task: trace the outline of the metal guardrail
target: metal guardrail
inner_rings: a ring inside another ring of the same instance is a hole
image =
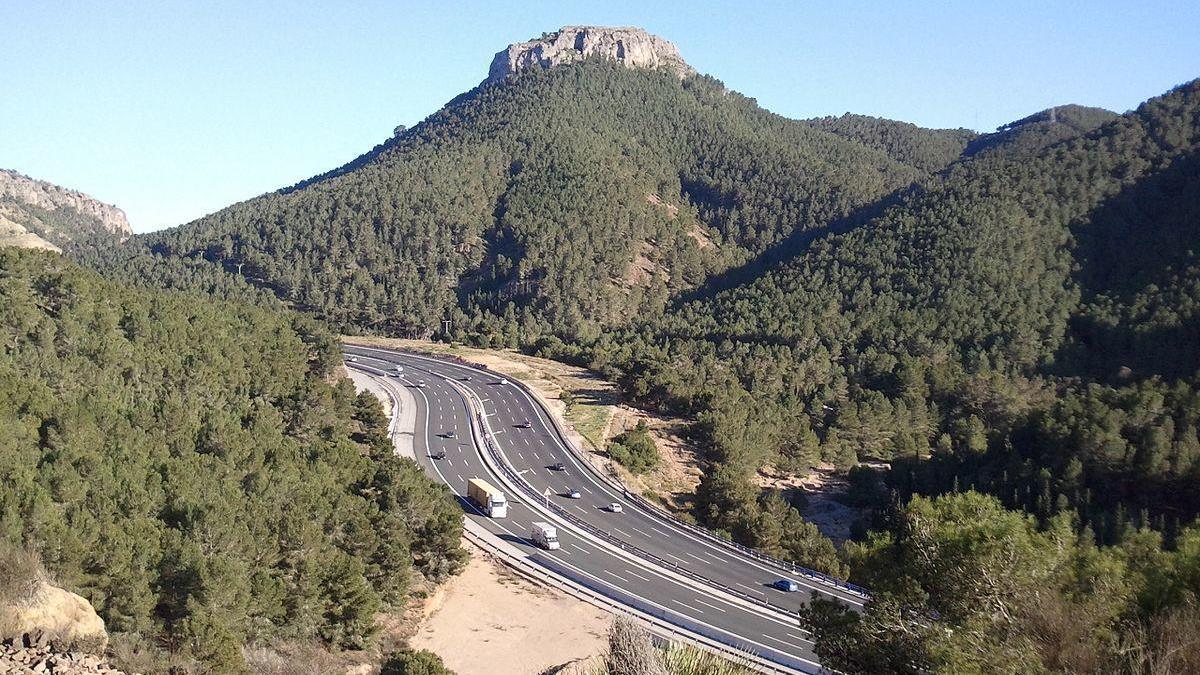
[[[579,599],[609,612],[626,616],[645,625],[653,634],[662,639],[687,643],[713,652],[734,663],[759,672],[790,675],[804,671],[781,665],[769,660],[755,657],[754,652],[735,648],[693,631],[681,629],[670,621],[655,615],[640,607],[629,606],[589,587],[561,570],[549,571],[526,557],[514,555],[511,551],[490,541],[487,536],[473,531],[472,527],[465,527],[464,534],[468,540],[498,558],[500,562],[533,582],[554,587]]]
[[[645,512],[673,527],[685,529],[707,540],[771,565],[785,572],[836,588],[865,599],[870,597],[867,589],[831,576],[764,553],[751,547],[745,546],[719,536],[710,530],[678,519],[641,495],[631,491],[616,479],[601,472],[573,446],[556,418],[547,411],[546,415],[564,447],[584,466],[594,475],[635,503]],[[444,355],[426,357],[451,362],[485,372],[500,378],[505,378],[503,374],[496,373],[483,365],[450,355]],[[509,380],[545,408],[537,394],[521,381],[515,379]]]
[[[591,535],[634,555],[654,562],[692,580],[714,587],[758,606],[762,606],[797,618],[797,630],[808,633],[799,623],[798,614],[707,578],[638,547],[633,546],[566,511],[559,505],[549,501],[518,474],[507,462],[494,442],[481,405],[474,399],[475,393],[463,397],[474,411],[472,422],[484,444],[484,448],[491,460],[492,468],[498,470],[507,482],[523,492],[530,503],[542,504],[546,509],[565,521]],[[773,661],[739,645],[718,639],[686,624],[690,623],[684,615],[676,613],[668,614],[668,610],[655,607],[643,608],[644,603],[631,594],[625,593],[625,598],[617,598],[607,595],[610,600],[627,605],[670,624],[673,632],[683,631],[694,638],[698,636],[722,646],[725,653],[733,653],[759,664],[770,664],[774,667],[766,672],[795,673],[798,669]],[[569,570],[555,569],[555,573],[577,584],[586,585],[586,581],[577,579]],[[545,561],[542,565],[550,569],[550,561]],[[778,652],[786,658],[794,658],[784,652]]]

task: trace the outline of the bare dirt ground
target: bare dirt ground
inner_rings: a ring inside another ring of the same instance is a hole
[[[472,555],[465,571],[445,585],[428,599],[423,608],[424,616],[416,633],[408,641],[412,648],[430,650],[442,657],[448,667],[458,673],[487,673],[491,675],[533,675],[550,668],[602,653],[606,647],[606,635],[611,620],[608,614],[577,599],[532,584],[473,546],[468,546]]]
[[[803,505],[800,510],[805,519],[816,525],[821,532],[839,546],[849,538],[851,527],[859,515],[859,511],[836,500],[843,494],[848,486],[845,479],[835,473],[835,467],[826,464],[817,467],[812,473],[805,476],[776,471],[771,467],[762,468],[755,477],[756,484],[761,488],[778,490],[795,503],[794,496],[800,496]]]

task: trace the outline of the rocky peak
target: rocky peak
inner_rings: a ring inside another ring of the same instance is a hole
[[[547,68],[576,62],[592,56],[608,58],[628,67],[651,68],[666,68],[682,78],[696,72],[682,58],[676,46],[668,40],[634,27],[568,26],[536,39],[511,45],[496,55],[491,65],[487,82],[500,81],[520,71],[536,67]]]
[[[123,240],[133,235],[125,214],[120,208],[97,200],[81,192],[29,177],[15,171],[0,169],[0,245],[29,245],[55,249],[71,241],[76,241],[97,235],[110,236]]]

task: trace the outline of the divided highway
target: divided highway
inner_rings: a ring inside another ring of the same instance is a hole
[[[815,592],[858,607],[865,599],[854,589],[814,581],[691,530],[629,498],[571,452],[546,411],[529,392],[503,376],[460,363],[382,349],[345,345],[345,354],[355,356],[353,365],[385,382],[410,388],[416,403],[415,455],[424,468],[458,495],[468,516],[527,554],[532,562],[618,602],[650,614],[684,630],[697,633],[796,672],[822,672],[811,649],[812,645],[794,613]],[[481,515],[465,498],[467,480],[481,477],[504,490],[509,500],[508,517],[498,520]],[[550,521],[559,528],[560,550],[544,551],[527,540],[534,521]],[[801,584],[800,592],[786,593],[770,585],[783,577]],[[619,513],[608,509],[613,503],[622,505]]]

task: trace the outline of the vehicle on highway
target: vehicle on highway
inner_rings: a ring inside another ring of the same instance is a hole
[[[515,425],[517,427],[527,429],[532,427],[531,423],[529,420],[525,420]]]
[[[554,471],[564,471],[566,467],[564,463],[558,462],[548,467]]]
[[[781,578],[770,584],[777,589],[786,592],[796,592],[800,590],[800,585],[793,580]]]
[[[497,383],[497,384],[502,385],[508,385],[509,383],[507,379],[505,378],[501,378]]]
[[[427,383],[423,380],[418,380],[416,384],[417,388],[425,388]]]
[[[446,458],[446,452],[443,448],[430,452],[429,457],[435,460],[441,460]]]
[[[444,437],[450,439],[455,439],[457,436],[456,431],[452,429],[445,432]]]
[[[507,502],[504,494],[499,490],[484,480],[477,478],[473,478],[468,481],[468,492],[467,497],[487,515],[493,518],[505,518],[507,513]]]
[[[607,510],[612,513],[623,513],[623,508],[621,504],[615,502],[611,503],[607,506]]]
[[[470,375],[466,375],[461,378],[462,381],[470,381],[472,380],[472,376]]]
[[[560,548],[560,544],[558,540],[555,527],[546,522],[534,522],[532,525],[531,536],[531,540],[540,547],[549,550],[556,550]]]
[[[403,367],[398,365],[399,366],[396,366],[394,370],[397,372],[403,372]]]
[[[350,355],[345,358],[349,362],[357,362],[357,357],[352,355]]]
[[[581,499],[581,494],[578,489],[570,488],[565,493],[566,497],[573,499]]]

